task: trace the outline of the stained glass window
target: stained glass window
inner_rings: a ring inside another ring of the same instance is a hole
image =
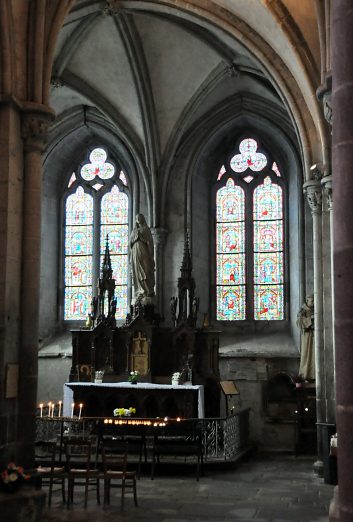
[[[221,184],[216,193],[216,300],[217,320],[235,321],[248,319],[263,320],[284,320],[284,234],[283,211],[283,190],[278,179],[282,177],[274,161],[270,171],[267,156],[259,150],[258,142],[251,138],[245,138],[240,142],[239,153],[234,154],[228,163],[223,164],[217,176],[217,183]],[[225,173],[229,179],[224,181]]]
[[[283,319],[284,313],[283,307],[284,277],[283,254],[283,203],[282,190],[280,186],[271,182],[271,177],[266,177],[261,185],[254,190],[253,207],[254,237],[254,318],[260,320],[278,320]]]
[[[92,282],[92,263],[93,241],[93,199],[89,194],[85,193],[82,187],[78,187],[76,191],[66,199],[65,254],[65,295],[64,318],[67,320],[81,320],[85,318],[89,310]]]
[[[241,141],[239,148],[240,153],[233,156],[233,157],[230,161],[230,165],[233,170],[238,173],[244,172],[249,168],[253,171],[257,172],[263,170],[267,164],[267,160],[265,155],[261,153],[256,152],[258,147],[257,142],[253,139],[248,138]]]
[[[116,171],[114,165],[107,161],[107,152],[101,148],[94,148],[89,155],[89,162],[85,163],[77,172],[72,174],[68,183],[68,193],[66,198],[65,207],[64,268],[64,320],[85,320],[90,310],[94,287],[98,278],[105,246],[105,239],[108,234],[113,272],[116,284],[116,296],[117,300],[116,319],[124,319],[127,312],[128,286],[128,253],[129,221],[129,201],[127,190],[128,183],[125,174],[120,169]],[[125,186],[120,191],[117,180]]]
[[[245,200],[243,188],[235,185],[233,180],[229,179],[226,185],[218,190],[216,199],[217,213],[216,235],[217,265],[217,273],[216,277],[217,291],[217,320],[238,320],[245,319],[245,210],[244,206]]]
[[[116,284],[116,292],[117,302],[116,319],[122,319],[126,316],[127,304],[128,255],[128,196],[124,193],[120,192],[117,186],[114,186],[111,191],[103,196],[101,203],[101,234],[100,241],[101,263],[103,259],[105,247],[106,238],[108,234],[113,274]]]

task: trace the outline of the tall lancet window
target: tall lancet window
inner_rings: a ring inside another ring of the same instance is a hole
[[[284,196],[285,184],[278,166],[265,151],[260,151],[258,142],[250,137],[240,140],[239,152],[230,156],[221,167],[217,176],[216,193],[216,318],[220,321],[265,320],[281,320],[285,319],[284,308],[285,271],[284,228]]]
[[[108,236],[114,278],[116,283],[116,319],[124,319],[127,313],[129,212],[129,194],[127,177],[124,172],[111,161],[107,161],[107,151],[102,148],[95,148],[90,151],[88,160],[79,166],[69,179],[64,199],[64,320],[76,321],[85,320],[90,310],[94,287],[97,281],[104,254],[106,238]]]

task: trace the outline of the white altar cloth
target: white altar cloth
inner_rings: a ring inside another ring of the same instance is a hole
[[[64,390],[63,397],[64,395],[63,407],[63,415],[69,417],[71,416],[71,405],[73,401],[73,391],[72,386],[76,387],[83,386],[81,387],[104,388],[121,388],[154,389],[159,389],[163,390],[172,389],[179,390],[188,389],[198,391],[198,418],[204,418],[204,385],[190,385],[186,384],[180,385],[146,383],[137,383],[135,386],[128,382],[110,383],[108,382],[100,384],[91,382],[69,382],[64,384]]]

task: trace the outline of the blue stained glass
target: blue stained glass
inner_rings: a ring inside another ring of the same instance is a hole
[[[277,284],[283,282],[283,266],[282,253],[254,253],[254,280],[255,284]]]
[[[254,219],[254,316],[256,320],[280,320],[284,318],[284,289],[283,285],[284,277],[283,232],[283,204],[282,189],[267,176],[262,184],[254,190],[254,209],[253,213]]]
[[[115,279],[116,285],[125,285],[128,277],[128,255],[111,255],[111,262],[113,273],[113,278]],[[101,256],[101,267],[104,257],[105,256]]]
[[[216,202],[217,208],[217,222],[227,222],[242,221],[244,218],[244,191],[240,186],[235,186],[233,180],[229,179],[225,187],[220,188],[217,193],[217,198]]]
[[[237,285],[245,283],[245,272],[244,268],[245,264],[244,259],[244,254],[222,255],[217,254],[217,285]]]
[[[103,196],[102,200],[101,223],[104,224],[118,223],[123,224],[128,224],[128,198],[126,194],[119,191],[118,187],[114,186],[111,191]]]
[[[103,225],[101,228],[101,253],[103,254],[105,250],[105,241],[108,233],[109,242],[110,254],[128,254],[128,225]]]
[[[93,228],[92,226],[80,226],[76,227],[72,226],[67,226],[65,232],[65,255],[85,255],[92,254],[92,243],[93,238],[92,234]]]
[[[90,309],[90,305],[92,297],[92,287],[91,286],[87,287],[65,287],[65,301],[64,320],[84,320],[87,316]]]
[[[217,286],[217,320],[225,320],[229,321],[238,320],[245,320],[245,286]]]
[[[90,195],[85,193],[82,187],[78,187],[75,193],[69,196],[66,201],[66,225],[87,225],[93,223],[93,199]]]
[[[65,257],[65,264],[66,286],[84,286],[92,284],[92,256],[82,256],[78,257],[70,256]]]
[[[244,222],[237,222],[233,223],[217,223],[217,253],[236,253],[243,252],[245,247],[244,242],[245,237],[245,233]]]
[[[117,299],[116,315],[116,319],[125,319],[128,306],[127,297],[127,286],[125,285],[123,286],[117,286],[115,290],[115,295]]]
[[[283,250],[283,225],[282,221],[278,220],[274,220],[270,221],[254,221],[254,251],[279,251]]]
[[[282,219],[282,190],[280,186],[273,183],[269,177],[266,177],[263,184],[257,187],[254,192],[254,219],[259,220]]]
[[[258,286],[256,285],[254,289],[254,314],[255,320],[284,320],[284,304],[283,300],[284,290],[282,285],[262,285]]]

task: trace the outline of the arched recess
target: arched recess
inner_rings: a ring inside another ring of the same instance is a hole
[[[147,216],[152,202],[148,206],[149,195],[143,180],[148,183],[146,176],[142,175],[143,165],[138,151],[134,151],[121,141],[116,128],[95,111],[91,110],[89,115],[80,107],[75,111],[71,112],[71,117],[63,118],[55,123],[44,159],[42,221],[41,285],[40,298],[40,315],[39,338],[49,338],[63,328],[61,307],[63,290],[62,285],[61,254],[63,217],[62,196],[71,174],[84,159],[87,155],[87,150],[93,146],[102,146],[107,149],[112,160],[121,165],[128,179],[131,200],[130,209],[130,223],[135,214],[142,210]]]
[[[193,271],[196,282],[196,292],[200,299],[200,317],[204,313],[209,313],[213,308],[212,286],[214,265],[212,258],[214,251],[212,244],[214,240],[212,229],[211,187],[216,181],[223,157],[233,149],[238,138],[248,131],[260,138],[263,146],[275,156],[288,186],[286,235],[288,252],[287,278],[290,282],[288,296],[286,320],[271,331],[286,331],[297,342],[296,314],[302,297],[306,271],[309,278],[312,274],[312,267],[310,263],[305,266],[303,260],[305,249],[310,247],[311,221],[306,223],[308,237],[304,237],[304,223],[305,219],[302,194],[303,175],[303,163],[300,153],[300,148],[289,119],[281,109],[273,107],[272,118],[270,108],[261,107],[261,100],[257,99],[256,105],[250,103],[240,104],[236,111],[229,107],[205,120],[192,128],[192,139],[185,139],[184,145],[171,173],[166,193],[166,225],[170,231],[168,243],[166,247],[166,273],[170,275],[170,280],[166,281],[167,287],[166,297],[173,295],[172,289],[177,280],[182,254],[175,255],[175,244],[182,246],[184,233],[187,229],[191,235],[191,244],[193,263]],[[181,212],[167,211],[171,206],[167,195],[171,193],[178,194],[176,202],[186,202]],[[233,324],[225,328],[222,323],[222,330],[237,331],[244,331],[244,324],[239,328]],[[250,332],[254,327],[250,324],[245,327]]]
[[[292,51],[293,67],[287,64],[279,53],[275,51],[277,46],[273,44],[274,34],[270,29],[265,37],[247,23],[245,14],[246,6],[242,12],[236,4],[227,8],[215,2],[206,3],[199,0],[190,1],[169,0],[162,3],[157,0],[145,2],[126,2],[126,6],[133,11],[145,10],[163,15],[176,16],[208,29],[211,35],[220,39],[226,46],[230,46],[230,38],[239,43],[246,49],[261,66],[267,77],[275,87],[291,119],[297,134],[300,138],[300,146],[302,151],[305,179],[310,179],[312,175],[310,168],[313,162],[320,161],[329,164],[330,135],[322,111],[316,98],[316,90],[321,79],[317,78],[318,85],[314,84],[317,71],[312,70],[312,58],[301,41],[300,50],[297,49],[299,30],[293,20],[283,19],[283,12],[287,12],[281,2],[281,9],[268,9],[277,27],[283,27],[285,20],[284,41],[284,46]],[[256,19],[257,8],[260,21],[264,6],[251,6],[249,19]]]

